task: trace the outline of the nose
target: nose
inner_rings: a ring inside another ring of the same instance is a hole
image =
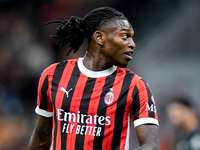
[[[132,49],[133,49],[137,46],[136,45],[132,38],[131,37],[129,43],[128,47]]]

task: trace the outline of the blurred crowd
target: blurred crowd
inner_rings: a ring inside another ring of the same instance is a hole
[[[85,0],[31,0],[27,1],[19,0],[0,0],[0,150],[23,150],[27,149],[27,145],[35,124],[36,118],[34,111],[36,104],[37,90],[37,86],[40,75],[43,70],[52,63],[66,59],[82,56],[84,53],[84,45],[82,48],[77,54],[70,54],[70,56],[66,57],[67,50],[65,49],[60,50],[53,39],[49,38],[49,35],[54,33],[54,31],[57,25],[56,24],[45,26],[45,22],[52,20],[62,20],[69,19],[70,16],[75,15],[82,17],[93,8],[101,6],[110,6],[115,8],[124,13],[133,25],[134,29],[137,34],[136,43],[146,35],[151,28],[155,27],[160,23],[178,7],[181,0],[116,0],[97,1],[93,0],[83,1]],[[161,146],[163,150],[169,150],[169,143],[174,144],[173,138],[166,134],[161,141],[163,145]],[[161,118],[165,113],[161,112]],[[168,9],[164,7],[168,5]],[[136,70],[135,68],[131,68],[132,70]],[[172,139],[170,141],[166,139]]]

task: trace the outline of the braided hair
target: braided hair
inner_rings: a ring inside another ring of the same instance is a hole
[[[103,25],[108,22],[117,19],[123,19],[127,20],[123,13],[119,12],[116,10],[112,8],[108,7],[101,7],[91,11],[83,18],[72,16],[71,19],[64,21],[55,21],[47,22],[46,24],[56,23],[60,23],[56,30],[55,35],[50,36],[56,39],[59,46],[62,48],[67,44],[69,43],[69,48],[70,48],[67,54],[68,55],[73,49],[74,53],[78,51],[79,47],[83,44],[84,38],[87,38],[88,42],[90,42],[92,38],[93,33],[97,30],[98,30],[102,29]]]

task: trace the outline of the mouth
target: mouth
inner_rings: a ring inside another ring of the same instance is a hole
[[[133,54],[130,52],[125,53],[126,55],[131,56]]]
[[[131,55],[135,52],[134,51],[131,51],[123,53],[126,55],[127,59],[131,60],[132,59]]]

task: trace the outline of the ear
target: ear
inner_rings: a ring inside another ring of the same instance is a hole
[[[103,32],[97,30],[97,32],[96,30],[94,34],[93,35],[94,39],[99,45],[103,45],[105,40],[105,34]]]

